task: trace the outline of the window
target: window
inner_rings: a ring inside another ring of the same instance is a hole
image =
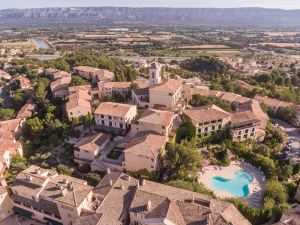
[[[70,115],[73,115],[73,112],[70,112]]]
[[[215,126],[212,126],[212,130],[215,130]]]
[[[252,128],[252,132],[256,131],[255,130],[255,128]]]
[[[123,128],[123,124],[121,122],[120,124],[120,128]]]
[[[242,137],[247,138],[247,134],[246,134]]]
[[[102,122],[102,125],[106,125],[105,124],[104,120],[100,121]]]
[[[110,116],[107,117],[110,119],[112,119],[112,117]]]
[[[208,131],[208,127],[205,127],[204,131],[206,131],[204,132]]]
[[[220,124],[218,127],[218,129],[221,129],[222,128]]]
[[[104,118],[104,115],[101,115],[101,118]]]
[[[245,131],[246,135],[249,131],[249,129],[246,129]]]
[[[109,126],[112,126],[112,122],[109,122]]]

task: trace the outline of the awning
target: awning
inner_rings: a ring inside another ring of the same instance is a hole
[[[46,217],[44,217],[44,220],[49,222],[46,223],[49,225],[62,225],[64,224],[59,222]]]
[[[14,212],[23,217],[28,218],[30,219],[33,215],[33,213],[24,209],[14,206],[13,211],[14,209]]]

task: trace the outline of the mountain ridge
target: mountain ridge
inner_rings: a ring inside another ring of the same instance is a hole
[[[300,10],[272,9],[254,7],[240,8],[178,8],[156,7],[144,7],[140,8],[124,7],[66,7],[62,8],[58,7],[51,7],[47,8],[17,9],[4,9],[0,10],[0,27],[11,26],[36,26],[62,24],[68,25],[85,24],[108,26],[224,26],[228,27],[232,26],[277,27],[300,27]]]

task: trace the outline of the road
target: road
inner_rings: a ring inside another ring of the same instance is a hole
[[[298,129],[285,122],[281,120],[272,118],[271,121],[275,123],[278,123],[281,128],[282,126],[283,131],[288,135],[289,139],[298,140],[296,141],[300,142],[300,133]]]

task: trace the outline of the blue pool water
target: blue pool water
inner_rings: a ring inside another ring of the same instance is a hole
[[[229,193],[236,197],[245,197],[249,195],[249,189],[248,184],[252,182],[253,178],[250,174],[245,171],[236,171],[234,176],[233,179],[225,179],[227,178],[217,176],[212,178],[211,183],[212,187],[217,190],[222,191],[228,192]]]

